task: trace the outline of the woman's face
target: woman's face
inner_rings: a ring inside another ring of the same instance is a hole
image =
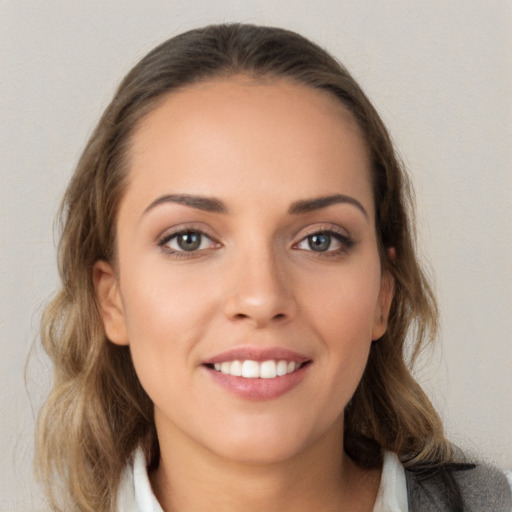
[[[266,462],[289,459],[330,436],[341,440],[344,408],[360,382],[372,341],[383,335],[393,288],[390,277],[382,275],[377,246],[367,150],[354,119],[329,93],[281,80],[258,82],[242,77],[200,83],[170,95],[135,130],[130,152],[128,189],[120,204],[117,227],[118,258],[115,272],[105,261],[95,265],[94,278],[107,334],[112,343],[129,345],[138,377],[155,406],[155,419],[160,442],[196,448],[237,461]]]

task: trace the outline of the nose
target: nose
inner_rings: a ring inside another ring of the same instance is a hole
[[[252,323],[256,329],[279,323],[285,323],[294,319],[297,313],[297,304],[292,291],[291,275],[286,270],[285,262],[278,262],[279,258],[269,249],[265,254],[258,251],[244,254],[240,254],[229,270],[228,287],[225,302],[225,313],[229,320]]]

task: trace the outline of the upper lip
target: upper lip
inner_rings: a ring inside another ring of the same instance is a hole
[[[269,360],[284,360],[289,362],[304,363],[312,359],[304,355],[288,349],[280,347],[263,348],[257,347],[241,347],[230,349],[203,361],[202,364],[213,364],[236,360],[240,361],[251,360],[259,362],[263,362]]]

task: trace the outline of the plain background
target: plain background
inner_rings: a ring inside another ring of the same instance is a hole
[[[137,60],[159,42],[187,29],[215,22],[237,21],[284,26],[306,35],[332,52],[350,69],[380,111],[413,178],[417,192],[419,248],[434,276],[442,313],[442,326],[438,349],[426,355],[417,373],[445,420],[448,433],[455,442],[505,467],[512,467],[512,3],[508,0],[355,1],[331,0],[304,2],[267,0],[109,1],[3,0],[0,4],[0,377],[0,512],[43,510],[31,473],[33,418],[51,382],[50,366],[37,348],[28,366],[27,387],[24,382],[24,365],[29,350],[37,335],[41,307],[57,286],[53,221],[61,195],[87,138],[121,78]]]

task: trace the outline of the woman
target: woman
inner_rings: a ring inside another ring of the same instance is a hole
[[[320,48],[294,33],[278,29],[240,25],[223,25],[187,32],[155,48],[125,78],[87,145],[64,198],[59,262],[63,287],[43,317],[43,343],[55,365],[55,385],[39,419],[37,463],[55,510],[133,511],[249,510],[510,510],[511,499],[503,476],[493,469],[470,464],[447,443],[440,420],[423,391],[410,374],[403,356],[406,335],[414,339],[413,358],[433,335],[438,321],[434,297],[415,256],[411,227],[412,211],[406,178],[378,114],[348,72]],[[57,491],[56,481],[64,482],[65,492]]]

